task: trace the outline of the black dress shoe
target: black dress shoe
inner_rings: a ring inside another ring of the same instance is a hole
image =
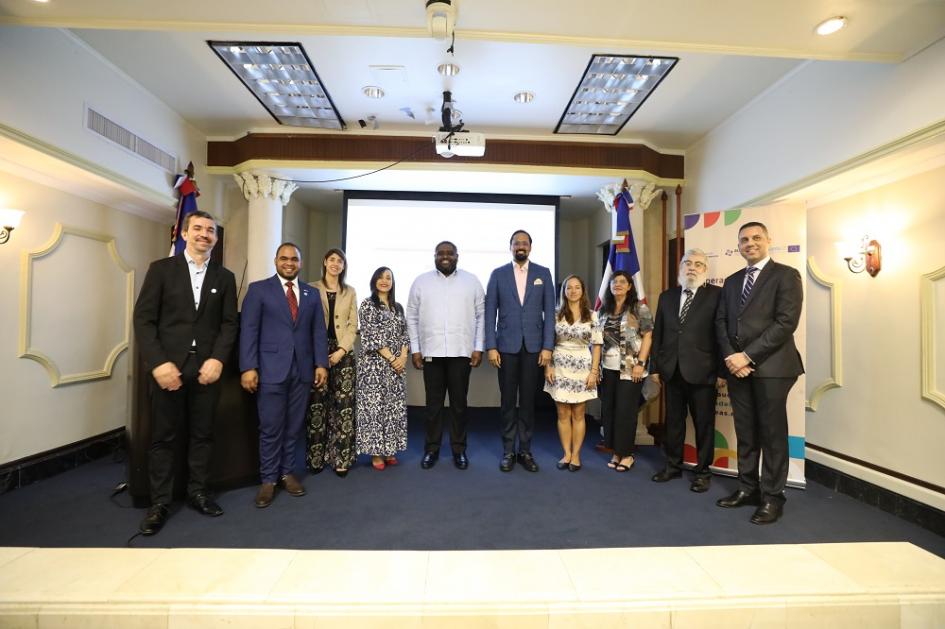
[[[702,475],[695,477],[690,486],[690,491],[698,493],[703,493],[709,490],[711,480],[711,476],[700,476]]]
[[[760,496],[758,492],[747,493],[739,489],[734,492],[730,495],[716,501],[717,506],[725,508],[734,508],[748,505],[752,506],[756,506],[760,504]]]
[[[459,453],[454,453],[453,458],[454,463],[455,467],[461,470],[467,469],[469,464],[468,458],[464,451]]]
[[[527,471],[532,472],[539,472],[539,467],[537,463],[530,452],[520,452],[518,455],[518,461]]]
[[[424,453],[421,462],[421,469],[429,469],[433,467],[436,463],[438,459],[438,452],[428,451]]]
[[[149,536],[156,534],[164,525],[169,515],[168,509],[166,505],[161,503],[155,503],[149,508],[145,517],[139,524],[139,530],[142,535]]]
[[[197,511],[206,516],[215,517],[219,516],[223,514],[223,510],[207,493],[200,492],[188,496],[188,504]]]
[[[500,465],[500,470],[503,472],[510,472],[513,468],[515,464],[516,458],[515,454],[512,453],[508,453],[503,455]]]
[[[775,523],[781,516],[783,511],[783,507],[782,503],[778,501],[769,500],[763,502],[756,510],[750,519],[751,523],[761,525]]]
[[[658,472],[651,477],[652,482],[662,483],[674,479],[681,477],[681,470],[667,467]]]

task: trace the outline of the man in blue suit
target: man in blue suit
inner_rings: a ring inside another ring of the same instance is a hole
[[[501,402],[503,453],[500,469],[505,472],[511,471],[516,461],[516,435],[518,439],[517,459],[527,471],[537,472],[539,468],[530,451],[530,444],[534,428],[534,400],[541,371],[550,362],[554,345],[555,309],[554,281],[548,268],[529,262],[532,242],[531,236],[522,229],[511,234],[510,245],[513,261],[494,270],[488,282],[485,306],[486,327],[485,332],[485,345],[490,363],[498,369]]]
[[[259,508],[269,507],[273,499],[277,482],[292,496],[305,495],[304,487],[292,473],[295,468],[297,444],[302,434],[304,419],[313,376],[315,385],[322,386],[327,382],[328,353],[326,327],[318,291],[296,281],[303,262],[298,247],[292,243],[283,243],[277,250],[275,259],[276,275],[250,284],[242,306],[240,340],[240,356],[241,384],[246,391],[258,394],[257,400],[260,429],[259,445],[261,485],[254,503]]]

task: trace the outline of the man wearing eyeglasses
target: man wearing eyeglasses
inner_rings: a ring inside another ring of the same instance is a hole
[[[701,249],[689,249],[680,262],[678,281],[679,286],[664,291],[659,297],[653,335],[653,350],[651,354],[651,377],[656,381],[664,381],[666,405],[663,446],[666,459],[665,467],[651,478],[661,483],[681,477],[687,413],[692,416],[696,443],[697,460],[690,488],[693,492],[702,493],[708,490],[711,478],[709,469],[714,457],[715,408],[718,386],[724,381],[715,328],[715,316],[721,289],[706,282],[708,274],[707,256]]]

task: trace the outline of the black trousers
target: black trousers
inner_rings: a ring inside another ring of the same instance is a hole
[[[634,448],[640,397],[643,383],[619,379],[619,371],[604,368],[599,392],[601,403],[601,420],[604,430],[604,439],[606,447],[612,449],[616,455],[622,458],[630,455]]]
[[[423,370],[427,410],[425,452],[439,452],[441,443],[445,416],[449,417],[451,449],[454,454],[465,453],[467,438],[467,398],[471,368],[469,357],[435,357],[424,361]],[[449,407],[444,408],[444,402],[447,391],[449,395]]]
[[[152,409],[152,424],[151,445],[149,451],[149,478],[152,504],[160,503],[167,504],[172,501],[175,468],[174,457],[177,442],[181,439],[187,439],[188,474],[187,491],[188,495],[206,491],[210,468],[213,440],[213,416],[220,392],[220,380],[208,386],[197,383],[200,364],[194,354],[190,354],[180,368],[182,385],[177,391],[163,391],[151,377],[150,390]]]
[[[694,384],[686,382],[678,370],[665,382],[665,392],[666,406],[664,436],[664,448],[667,468],[682,469],[687,415],[692,415],[697,453],[697,462],[694,471],[697,475],[706,476],[710,474],[709,468],[714,458],[715,412],[716,408],[717,390],[714,384]]]
[[[531,353],[523,349],[516,353],[500,353],[501,365],[498,371],[501,405],[502,433],[503,449],[505,454],[516,453],[516,436],[518,440],[518,452],[530,452],[530,444],[534,430],[534,406],[540,371],[538,364],[538,353]]]
[[[741,490],[750,493],[760,489],[763,499],[784,502],[783,492],[787,480],[789,465],[788,424],[786,405],[787,397],[797,378],[759,378],[752,375],[745,378],[728,377],[727,382],[733,411],[737,445],[739,486]],[[759,457],[761,461],[761,470],[759,478]]]

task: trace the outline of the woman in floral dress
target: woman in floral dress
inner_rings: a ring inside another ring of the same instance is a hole
[[[596,398],[602,340],[602,334],[597,322],[597,313],[590,310],[584,283],[579,277],[570,274],[562,284],[560,305],[556,314],[555,343],[552,360],[545,370],[546,383],[544,389],[555,401],[557,409],[557,427],[564,454],[557,464],[557,469],[575,472],[581,469],[580,451],[585,435],[585,405],[588,400]]]
[[[403,307],[395,301],[395,287],[393,275],[388,267],[380,267],[373,274],[370,282],[371,296],[363,301],[358,311],[361,335],[358,363],[357,421],[356,440],[358,454],[371,454],[373,467],[378,470],[398,463],[395,454],[407,448],[407,419],[405,369],[409,356],[409,341]]]

